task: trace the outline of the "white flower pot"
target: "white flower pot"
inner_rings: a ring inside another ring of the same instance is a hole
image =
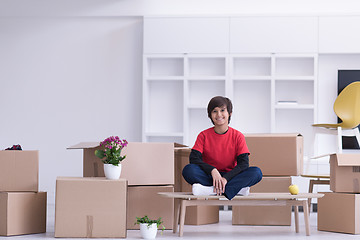
[[[148,225],[147,223],[140,223],[140,231],[142,238],[147,239],[155,239],[157,234],[157,225],[158,224],[154,223],[149,226]]]
[[[115,180],[120,178],[121,172],[121,164],[120,164],[117,166],[110,164],[104,164],[104,169],[105,177],[108,179]]]

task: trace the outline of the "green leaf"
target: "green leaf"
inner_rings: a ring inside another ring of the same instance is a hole
[[[95,150],[95,156],[99,157],[101,159],[105,157],[105,152],[102,150]]]

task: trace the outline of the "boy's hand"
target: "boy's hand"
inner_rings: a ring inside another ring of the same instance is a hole
[[[220,175],[219,171],[215,168],[211,171],[211,173],[213,180],[214,191],[217,195],[221,195],[225,190],[225,185],[227,184],[227,180]]]

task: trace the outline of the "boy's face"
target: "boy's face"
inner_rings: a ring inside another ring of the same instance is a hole
[[[215,126],[221,126],[225,124],[228,125],[229,117],[232,115],[228,113],[226,105],[221,107],[217,107],[212,110],[211,114],[211,118]]]

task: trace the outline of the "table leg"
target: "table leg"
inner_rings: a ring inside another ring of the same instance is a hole
[[[309,193],[313,193],[314,184],[314,180],[312,179],[310,179],[309,184]],[[313,199],[309,198],[308,199],[309,213],[311,209],[311,200]]]
[[[304,200],[303,202],[304,214],[305,225],[306,231],[306,235],[309,236],[310,234],[309,218],[308,202],[308,200]]]
[[[179,199],[175,199],[174,204],[175,202],[175,209],[174,218],[173,229],[173,233],[176,233],[177,231],[178,226],[179,222],[180,206],[180,201]]]
[[[295,224],[295,229],[296,233],[299,233],[299,218],[298,207],[296,204],[294,207]]]
[[[183,235],[183,230],[185,221],[186,205],[186,200],[179,200],[181,201],[181,204],[180,211],[181,209],[180,218],[179,233],[179,237],[182,237]]]

